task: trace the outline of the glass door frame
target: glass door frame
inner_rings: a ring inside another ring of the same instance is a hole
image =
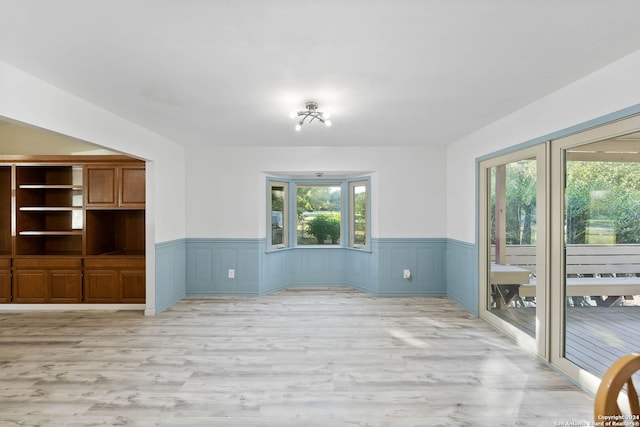
[[[580,368],[565,357],[565,318],[566,314],[565,269],[565,242],[564,223],[565,197],[564,190],[566,182],[566,150],[578,146],[640,131],[640,114],[612,122],[558,139],[551,142],[551,157],[552,161],[551,176],[551,202],[550,221],[551,225],[550,248],[551,273],[550,302],[550,323],[552,327],[550,331],[550,343],[551,347],[550,362],[561,371],[576,381],[583,387],[594,394],[597,390],[601,379],[593,374]]]
[[[479,260],[478,264],[479,284],[479,313],[481,318],[512,337],[525,348],[548,361],[549,348],[548,343],[548,305],[547,301],[548,289],[548,270],[547,255],[548,229],[547,225],[548,211],[548,189],[547,168],[549,156],[549,142],[544,142],[539,144],[480,161],[479,166],[479,217],[478,238]],[[526,159],[536,159],[536,225],[537,229],[536,248],[536,333],[535,338],[506,321],[491,313],[490,308],[488,290],[489,286],[490,244],[490,233],[489,218],[491,178],[490,169],[494,167]]]

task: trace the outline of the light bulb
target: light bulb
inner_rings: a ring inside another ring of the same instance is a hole
[[[292,118],[292,119],[297,117],[297,112],[293,111],[289,113],[289,117]]]
[[[322,117],[325,119],[329,119],[330,118],[330,114],[325,112],[326,113],[322,113]]]
[[[296,131],[300,131],[302,127],[299,123],[295,125],[295,129]]]
[[[330,127],[332,124],[333,123],[329,120],[325,120],[324,124],[328,127]]]

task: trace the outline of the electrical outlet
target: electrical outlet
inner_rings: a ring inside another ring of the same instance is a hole
[[[411,273],[410,269],[404,269],[403,272],[403,278],[406,279],[410,279],[411,277]]]
[[[228,269],[228,278],[233,279],[235,278],[235,269]]]

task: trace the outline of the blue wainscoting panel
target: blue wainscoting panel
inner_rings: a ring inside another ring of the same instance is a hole
[[[166,265],[165,257],[177,262],[180,258],[169,250],[172,246],[158,249],[163,259],[158,258],[160,289],[157,307],[166,307],[184,295],[260,295],[295,286],[350,286],[381,296],[421,295],[426,296],[448,296],[473,314],[478,316],[478,301],[476,247],[472,244],[441,238],[379,238],[371,240],[370,250],[358,250],[335,247],[315,247],[289,248],[273,251],[266,251],[266,239],[186,239],[186,249],[182,248],[186,272],[178,270],[186,279],[184,287],[175,288],[164,283],[167,276],[163,269],[177,269]],[[408,280],[402,277],[405,269],[411,270],[411,276]],[[235,269],[235,278],[228,278],[228,269]]]
[[[155,250],[156,258],[156,313],[162,312],[185,296],[186,288],[186,243],[184,239],[156,244]]]
[[[260,279],[260,256],[263,246],[260,239],[187,239],[187,266],[186,295],[259,295]],[[235,278],[229,278],[229,269],[234,270]]]
[[[354,287],[375,294],[378,292],[378,255],[377,251],[369,251],[350,249],[345,249],[344,256],[345,282]]]
[[[263,250],[261,253],[263,254],[261,263],[262,267],[262,277],[260,285],[260,293],[265,294],[286,288],[291,284],[291,267],[290,269],[292,255],[290,249],[281,249],[279,250],[267,253]]]
[[[209,294],[214,294],[215,290],[213,270],[213,254],[214,248],[209,246],[204,242],[195,242],[189,241],[187,244],[186,255],[187,253],[187,268],[186,295]]]
[[[445,296],[447,292],[447,284],[445,271],[446,239],[432,238],[424,238],[408,239],[375,239],[375,245],[379,258],[378,266],[379,276],[378,294],[391,296],[398,295],[416,295]],[[412,277],[405,279],[403,275],[404,270],[409,270]]]
[[[346,249],[336,247],[330,248],[310,247],[308,248],[300,248],[290,251],[292,255],[290,266],[292,272],[291,279],[293,285],[298,286],[344,286],[347,284],[344,266]]]
[[[474,244],[449,239],[447,245],[446,265],[447,287],[447,296],[465,308],[475,316],[479,316],[479,303],[477,250]]]

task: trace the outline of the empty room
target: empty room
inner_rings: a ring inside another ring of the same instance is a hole
[[[632,380],[604,389],[615,367],[640,350],[640,47],[639,4],[631,0],[539,2],[496,0],[301,1],[109,0],[0,0],[0,397],[0,424],[40,426],[132,425],[191,426],[471,426],[638,425]],[[615,411],[598,412],[603,392],[614,393]]]

